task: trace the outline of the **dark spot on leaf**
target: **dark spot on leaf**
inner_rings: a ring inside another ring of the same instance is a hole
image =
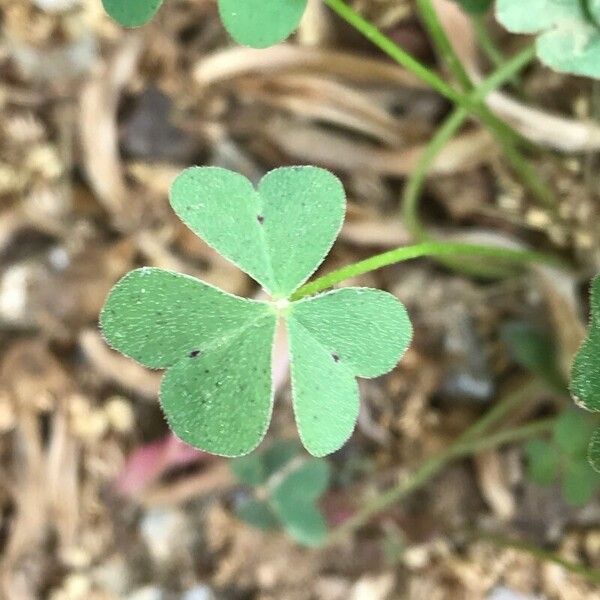
[[[332,353],[332,357],[333,359],[336,363],[339,362],[340,358],[340,356],[338,354],[334,353]]]
[[[201,351],[199,350],[193,350],[187,355],[191,358],[194,358],[198,356],[199,355]]]
[[[263,215],[259,215],[257,216],[257,220],[261,225],[263,224],[265,219]]]

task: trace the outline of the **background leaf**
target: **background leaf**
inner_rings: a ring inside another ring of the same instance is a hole
[[[323,460],[311,459],[307,459],[299,466],[294,469],[283,478],[274,489],[272,496],[275,498],[284,497],[296,497],[302,500],[315,501],[327,488],[330,476],[330,471],[328,463]]]
[[[394,296],[382,291],[357,288],[344,288],[293,304],[288,318],[294,408],[300,436],[306,449],[315,456],[323,456],[337,450],[351,435],[358,415],[359,403],[356,376],[372,377],[388,371],[393,368],[411,342],[412,330],[405,308]]]
[[[491,6],[494,0],[455,0],[462,8],[467,13],[476,15],[481,14],[487,12]]]
[[[567,465],[563,479],[562,488],[565,499],[568,503],[577,506],[581,506],[587,504],[591,499],[598,489],[600,481],[599,476],[585,460],[574,460]]]
[[[496,15],[499,22],[508,30],[515,33],[534,33],[546,30],[557,25],[581,22],[586,20],[579,0],[496,0]]]
[[[263,453],[263,459],[264,467],[268,477],[285,467],[293,458],[299,454],[300,450],[300,444],[295,440],[277,440],[270,445]]]
[[[323,169],[308,166],[274,169],[262,179],[257,190],[241,175],[217,167],[193,167],[182,172],[173,183],[171,190],[171,203],[174,210],[185,224],[220,253],[253,277],[273,296],[286,298],[313,273],[329,251],[342,226],[345,210],[345,195],[341,182],[331,173]]]
[[[559,473],[560,467],[560,457],[557,449],[554,445],[542,440],[532,440],[526,446],[526,454],[528,462],[528,475],[531,480],[541,485],[548,485],[556,479]]]
[[[285,529],[292,537],[301,543],[311,546],[317,546],[323,541],[327,533],[327,523],[315,503],[316,499],[327,489],[330,474],[328,463],[312,459],[305,462],[285,477],[273,491],[271,496],[274,509],[280,518]]]
[[[116,21],[123,26],[128,27],[138,27],[148,22],[156,13],[162,4],[162,0],[102,0],[106,12]]]
[[[241,502],[236,506],[235,511],[239,518],[252,526],[262,530],[267,530],[275,528],[279,525],[279,520],[268,503],[264,501],[257,500],[252,497]]]
[[[566,386],[557,364],[555,348],[552,338],[534,326],[521,322],[513,322],[505,325],[502,329],[502,336],[509,349],[514,360],[523,367],[540,377],[558,391],[563,392]]]
[[[230,467],[234,475],[240,482],[250,486],[258,486],[265,482],[267,477],[264,463],[262,455],[257,452],[241,457],[230,460]]]
[[[554,428],[554,439],[559,449],[567,455],[581,459],[586,456],[590,437],[595,428],[595,424],[591,420],[589,415],[575,409],[571,409],[563,412],[558,419]]]
[[[221,19],[225,27],[235,41],[241,44],[257,48],[264,48],[279,43],[288,37],[298,26],[305,10],[308,0],[219,0],[218,3]]]
[[[549,67],[557,71],[595,78],[600,78],[600,31],[594,26],[587,24],[583,24],[575,31],[566,28],[549,31],[539,36],[537,40],[537,54],[539,59]]]

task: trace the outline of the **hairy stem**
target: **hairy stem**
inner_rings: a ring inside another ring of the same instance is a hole
[[[515,264],[525,264],[531,262],[538,262],[555,266],[565,266],[564,262],[553,256],[535,251],[515,249],[498,246],[473,244],[457,242],[436,242],[430,241],[410,246],[406,246],[375,255],[367,259],[346,266],[321,277],[300,287],[290,298],[294,301],[321,292],[348,279],[397,263],[422,257],[470,256],[484,258],[490,258]]]
[[[326,545],[337,543],[346,536],[367,524],[374,516],[390,507],[421,487],[453,460],[465,457],[509,443],[531,438],[551,430],[555,423],[555,419],[546,419],[494,434],[486,434],[487,430],[494,424],[512,407],[525,401],[529,396],[545,391],[544,383],[534,380],[522,386],[515,392],[505,397],[498,405],[504,407],[500,410],[492,409],[493,418],[488,414],[470,428],[445,450],[423,462],[413,473],[393,487],[374,498],[341,525],[331,531],[326,540]]]

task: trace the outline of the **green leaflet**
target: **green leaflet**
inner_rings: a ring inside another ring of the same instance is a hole
[[[309,452],[316,456],[323,456],[336,450],[351,436],[358,414],[359,404],[356,376],[374,377],[390,370],[398,361],[410,343],[412,329],[406,310],[391,294],[378,290],[362,288],[345,288],[294,303],[288,317],[292,374],[292,384],[295,414],[302,442]]]
[[[560,457],[557,448],[552,444],[543,440],[536,439],[529,442],[526,446],[526,454],[528,461],[528,475],[531,480],[541,485],[549,485],[557,478],[560,467]]]
[[[227,456],[246,454],[259,444],[270,422],[272,401],[271,366],[270,358],[275,328],[276,316],[268,304],[234,297],[191,277],[154,268],[142,268],[129,273],[112,290],[101,313],[100,322],[105,337],[112,347],[152,368],[169,368],[161,385],[161,404],[171,427],[182,440],[205,451]],[[238,401],[243,394],[244,403]]]
[[[116,21],[123,26],[128,27],[138,27],[147,23],[156,13],[162,4],[162,0],[102,0],[104,8],[109,15]]]
[[[238,43],[256,48],[264,48],[279,43],[288,37],[298,26],[306,8],[307,0],[218,0],[219,11],[223,24],[234,40]]]
[[[110,292],[99,322],[109,345],[147,366],[167,369],[161,385],[161,404],[171,429],[184,441],[203,450],[226,456],[241,456],[254,449],[265,435],[272,411],[271,356],[277,317],[288,326],[295,414],[302,441],[311,454],[319,457],[337,450],[352,433],[358,413],[359,400],[356,377],[375,377],[392,369],[410,344],[412,329],[406,310],[394,296],[380,290],[345,288],[291,303],[288,299],[321,263],[341,227],[345,209],[345,193],[339,180],[327,171],[313,167],[278,168],[265,176],[256,190],[243,176],[221,168],[197,167],[185,170],[174,182],[171,192],[171,205],[184,222],[205,241],[256,279],[275,299],[271,302],[255,302],[230,295],[191,277],[153,268],[139,269],[125,276]],[[251,484],[260,484],[296,451],[284,446],[268,456],[264,466],[250,460],[238,465],[240,478]]]
[[[324,461],[312,459],[306,461],[284,477],[272,492],[272,502],[274,509],[286,530],[294,539],[307,546],[318,546],[324,539],[327,533],[327,525],[324,517],[316,505],[316,501],[327,489],[330,474],[328,464]]]
[[[498,21],[510,31],[517,33],[538,33],[536,48],[539,59],[554,70],[600,79],[600,2],[596,0],[532,0],[525,2],[521,0],[498,0],[496,10]]]
[[[216,167],[193,167],[185,170],[175,181],[171,189],[171,202],[173,209],[187,226],[221,254],[254,278],[275,297],[286,298],[310,276],[328,253],[342,225],[345,211],[345,193],[338,179],[326,170],[309,166],[276,169],[264,176],[257,189],[242,175]]]
[[[588,442],[591,433],[594,428],[594,423],[590,421],[589,415],[577,410],[567,410],[558,418],[554,427],[551,441],[539,440],[533,440],[526,445],[526,452],[528,463],[528,476],[535,482],[541,485],[548,485],[560,478],[563,496],[568,503],[577,506],[587,503],[595,492],[600,488],[600,478],[587,462]]]
[[[570,392],[576,404],[585,409],[594,412],[600,412],[600,276],[596,276],[592,282],[591,287],[590,305],[591,313],[587,336],[576,355],[571,368]],[[588,459],[595,470],[600,472],[600,430],[596,430],[592,437],[589,448]]]
[[[259,500],[252,498],[248,498],[240,503],[236,508],[236,513],[239,518],[252,526],[264,531],[275,528],[279,523],[277,516],[271,507],[268,502]]]

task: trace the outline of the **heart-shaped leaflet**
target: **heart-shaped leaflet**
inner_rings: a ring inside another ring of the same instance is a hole
[[[102,0],[105,11],[116,21],[121,25],[125,27],[138,27],[147,23],[156,13],[162,4],[162,0]]]
[[[257,191],[243,176],[220,168],[198,167],[185,170],[171,186],[171,204],[185,224],[223,255],[257,280],[274,297],[274,302],[257,302],[231,296],[195,279],[159,269],[142,269],[128,274],[111,292],[101,315],[101,326],[110,345],[145,365],[156,368],[169,368],[161,386],[161,403],[173,431],[186,442],[209,452],[235,457],[249,452],[262,440],[270,419],[272,402],[271,357],[276,319],[280,317],[287,323],[290,340],[294,408],[302,442],[311,453],[319,457],[338,449],[352,433],[358,413],[358,391],[355,376],[372,377],[392,369],[410,343],[412,329],[405,309],[393,295],[377,290],[350,287],[291,303],[289,298],[320,264],[333,243],[342,224],[346,198],[339,180],[326,170],[313,167],[292,167],[273,170],[260,181]]]
[[[265,48],[276,44],[287,38],[298,26],[306,8],[307,0],[218,0],[219,12],[224,26],[235,41],[241,44],[256,48]]]

